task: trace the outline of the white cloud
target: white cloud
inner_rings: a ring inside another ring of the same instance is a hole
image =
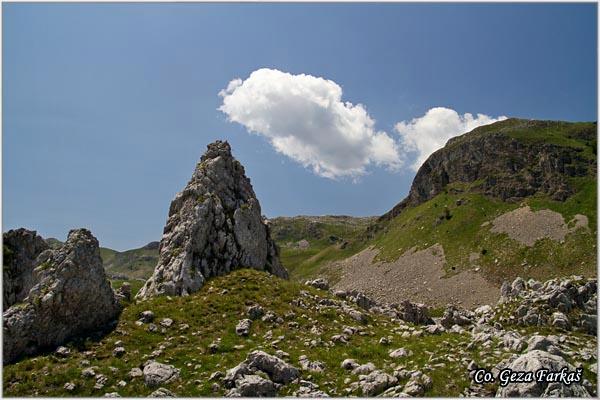
[[[223,104],[218,108],[232,121],[242,124],[248,131],[266,137],[277,151],[310,168],[318,175],[329,178],[350,177],[355,178],[366,173],[366,167],[371,164],[397,169],[402,165],[398,144],[385,132],[375,130],[373,120],[362,105],[342,101],[342,88],[333,81],[304,74],[294,75],[272,69],[260,69],[253,72],[246,80],[234,79],[219,94],[223,99]]]
[[[457,136],[470,131],[479,126],[489,124],[506,119],[508,117],[502,116],[494,118],[484,114],[477,114],[476,118],[472,114],[467,113],[462,116],[452,109],[441,107],[437,107],[429,110],[421,117],[412,119],[411,121],[403,121],[396,124],[394,129],[401,135],[401,142],[404,147],[402,151],[409,152],[416,152],[417,157],[411,167],[415,172],[433,152],[443,147],[450,138]]]

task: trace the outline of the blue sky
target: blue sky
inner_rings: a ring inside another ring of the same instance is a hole
[[[414,173],[415,153],[406,153],[403,165],[392,170],[388,165],[367,164],[361,176],[326,178],[275,149],[266,134],[249,134],[243,123],[229,122],[227,114],[218,110],[225,100],[217,94],[236,78],[246,79],[260,68],[327,78],[344,90],[341,100],[363,105],[377,131],[383,131],[404,151],[400,133],[394,129],[396,123],[424,116],[433,107],[447,107],[462,116],[466,113],[541,119],[597,120],[596,4],[484,4],[244,4],[3,4],[3,231],[23,225],[47,237],[65,238],[69,228],[89,227],[104,246],[122,250],[160,239],[171,199],[185,186],[207,144],[216,139],[228,139],[237,158],[245,165],[266,216],[309,214],[377,215],[386,211],[407,195]]]

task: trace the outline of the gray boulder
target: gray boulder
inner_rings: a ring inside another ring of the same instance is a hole
[[[152,276],[138,292],[136,298],[146,298],[157,295],[187,295],[198,290],[208,278],[229,273],[233,270],[244,267],[267,271],[285,279],[289,275],[280,262],[277,248],[270,235],[269,227],[262,218],[260,205],[242,165],[232,156],[228,142],[216,141],[208,146],[186,187],[176,195],[170,206],[168,219],[160,244],[159,260]]]
[[[439,322],[446,329],[450,328],[454,325],[464,326],[473,323],[474,315],[470,312],[466,310],[459,308],[453,305],[449,305],[444,312],[442,317]]]
[[[254,375],[244,375],[234,383],[237,391],[242,397],[274,397],[277,393],[277,389],[275,385],[272,381],[253,374]]]
[[[431,378],[428,375],[424,374],[420,371],[416,371],[411,374],[410,380],[406,384],[402,392],[408,396],[401,395],[402,397],[413,396],[422,396],[425,392],[431,388],[433,383]]]
[[[248,363],[249,368],[255,368],[268,374],[271,379],[275,382],[285,384],[294,380],[300,376],[300,373],[298,369],[290,364],[279,358],[268,354],[263,351],[256,350],[250,353],[245,361]]]
[[[416,324],[425,325],[429,325],[435,323],[429,315],[428,307],[423,304],[415,303],[405,300],[398,306],[399,316],[402,320]]]
[[[363,395],[368,396],[374,396],[397,384],[398,380],[394,377],[380,370],[376,370],[365,376],[361,377],[359,384]]]
[[[167,389],[163,388],[159,388],[147,396],[151,398],[170,397],[176,397],[176,395],[174,393]]]
[[[239,321],[237,325],[236,326],[235,331],[238,336],[248,336],[250,329],[252,321],[249,319],[246,319]]]
[[[591,397],[586,389],[579,383],[574,382],[567,386],[561,383],[551,383],[534,380],[532,382],[510,383],[506,386],[499,388],[496,394],[497,397]],[[562,357],[551,354],[542,350],[534,350],[522,355],[511,363],[508,368],[514,371],[524,371],[533,373],[543,368],[553,372],[558,372],[565,368],[569,371],[575,372],[575,367],[565,361]]]
[[[388,354],[390,358],[401,358],[410,356],[413,353],[409,350],[404,349],[406,348],[398,348],[398,349],[391,351]]]
[[[323,278],[316,278],[318,279],[310,280],[305,281],[305,285],[311,286],[318,289],[327,290],[329,289],[329,284],[327,280]]]
[[[43,251],[49,248],[46,242],[34,231],[30,231],[23,228],[11,230],[3,234],[3,311],[14,304],[23,301],[28,294],[30,289],[34,286],[33,271],[36,259]]]
[[[144,366],[143,373],[144,381],[146,385],[152,387],[171,382],[179,377],[180,370],[171,365],[164,364],[154,361],[150,361]]]
[[[74,336],[103,329],[118,317],[121,307],[106,277],[100,256],[98,241],[87,229],[70,230],[66,243],[58,249],[44,251],[36,261],[38,265],[33,272],[35,284],[31,289],[23,302],[14,305],[4,312],[4,339],[4,363],[11,362],[23,355],[30,355],[46,348],[54,348]]]

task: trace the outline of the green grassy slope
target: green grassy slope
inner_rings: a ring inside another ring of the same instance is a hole
[[[470,333],[449,333],[403,338],[401,325],[380,314],[366,313],[369,321],[362,325],[335,309],[319,306],[322,299],[333,299],[328,293],[253,270],[238,270],[229,275],[212,279],[196,294],[185,297],[161,297],[127,306],[115,330],[103,338],[82,340],[67,344],[73,353],[64,360],[51,354],[37,356],[3,367],[3,388],[5,396],[100,396],[108,392],[117,392],[122,396],[146,396],[154,390],[145,386],[141,378],[128,378],[127,373],[147,360],[149,354],[163,346],[163,352],[155,357],[156,361],[171,364],[181,369],[181,379],[163,386],[180,396],[222,396],[226,392],[222,388],[213,393],[210,375],[217,371],[223,372],[241,362],[251,350],[262,349],[273,355],[277,348],[289,353],[291,363],[297,367],[299,355],[306,355],[311,361],[320,360],[326,365],[323,373],[302,371],[302,379],[309,379],[330,395],[349,395],[343,390],[351,385],[344,380],[357,381],[358,377],[340,367],[341,360],[352,357],[362,364],[372,361],[377,368],[391,374],[396,366],[403,365],[408,369],[424,370],[433,380],[433,386],[425,396],[458,396],[469,383],[467,365],[469,358],[489,369],[509,353],[494,340],[492,347],[479,344],[467,349],[467,345],[472,339]],[[246,316],[246,307],[252,304],[258,304],[284,318],[282,324],[254,321],[248,338],[235,335],[235,324]],[[173,318],[174,324],[164,332],[147,332],[147,325],[138,326],[134,323],[143,310],[153,310],[157,324],[164,318]],[[340,334],[344,325],[360,327],[365,333],[352,335],[348,344],[329,344],[332,335]],[[96,380],[80,376],[86,362],[109,379],[103,389],[93,389]],[[399,346],[412,351],[413,355],[401,360],[392,360],[387,353]],[[120,358],[112,357],[116,341],[122,341],[127,354]],[[569,334],[572,340],[596,341],[593,337],[574,332]],[[208,350],[209,345],[219,337],[222,341],[219,350],[213,355]],[[280,395],[290,395],[299,386],[290,383],[280,390]],[[540,334],[559,333],[554,328],[535,327]],[[63,388],[66,382],[75,383],[75,391],[69,392]],[[448,361],[448,354],[463,351],[463,356],[455,356],[454,361]],[[389,337],[390,345],[379,344],[380,337]],[[123,388],[116,385],[121,379],[127,383]],[[272,339],[263,338],[268,331],[272,331]],[[297,306],[294,300],[304,301],[305,306]],[[419,329],[408,323],[406,330]],[[283,337],[278,344],[270,344],[279,337]],[[316,325],[321,333],[310,331]],[[427,370],[426,364],[436,366]],[[525,333],[527,329],[514,328]],[[319,344],[309,345],[315,339]]]
[[[580,191],[564,202],[552,201],[542,196],[529,198],[518,204],[504,202],[475,193],[471,193],[465,185],[451,185],[446,192],[419,206],[407,209],[387,224],[370,243],[380,250],[380,260],[394,260],[411,248],[423,249],[439,242],[444,249],[447,263],[445,272],[452,274],[477,266],[481,268],[481,272],[497,283],[519,276],[544,280],[552,277],[576,274],[596,276],[596,255],[595,248],[597,228],[596,223],[596,182],[588,178],[577,178]],[[567,235],[563,244],[549,239],[540,240],[532,247],[528,247],[510,238],[505,234],[491,233],[489,222],[499,215],[528,204],[533,210],[548,209],[561,213],[567,222],[576,214],[586,215],[590,221],[589,230],[581,229]],[[444,217],[444,209],[449,210],[449,220]],[[475,254],[478,260],[470,260]]]
[[[103,264],[106,271],[109,275],[121,275],[126,276],[130,279],[146,279],[150,277],[158,261],[158,249],[150,249],[143,247],[136,249],[129,250],[122,252],[117,252],[113,250],[101,248],[101,255],[103,259]]]
[[[359,238],[367,227],[375,221],[375,217],[323,216],[300,216],[296,217],[284,217],[274,218],[270,220],[272,236],[280,248],[281,261],[290,274],[291,279],[300,280],[313,276],[319,272],[321,266],[330,261],[345,258],[357,252],[363,245]],[[297,243],[302,240],[308,241],[309,247],[305,249],[298,248]]]

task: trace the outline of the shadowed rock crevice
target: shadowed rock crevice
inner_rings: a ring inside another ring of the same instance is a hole
[[[44,239],[35,232],[22,228],[14,230],[11,230],[3,234],[3,311],[14,304],[23,301],[34,284],[33,277],[33,270],[35,266],[35,261],[39,254],[49,248]]]
[[[271,237],[269,227],[262,218],[260,205],[242,165],[232,156],[228,142],[217,141],[208,145],[188,184],[172,201],[167,222],[160,245],[159,261],[152,276],[137,294],[138,299],[158,295],[187,295],[198,290],[207,278],[225,274],[235,269],[244,267],[267,271],[282,278],[287,278],[288,274],[279,261],[278,249]]]

